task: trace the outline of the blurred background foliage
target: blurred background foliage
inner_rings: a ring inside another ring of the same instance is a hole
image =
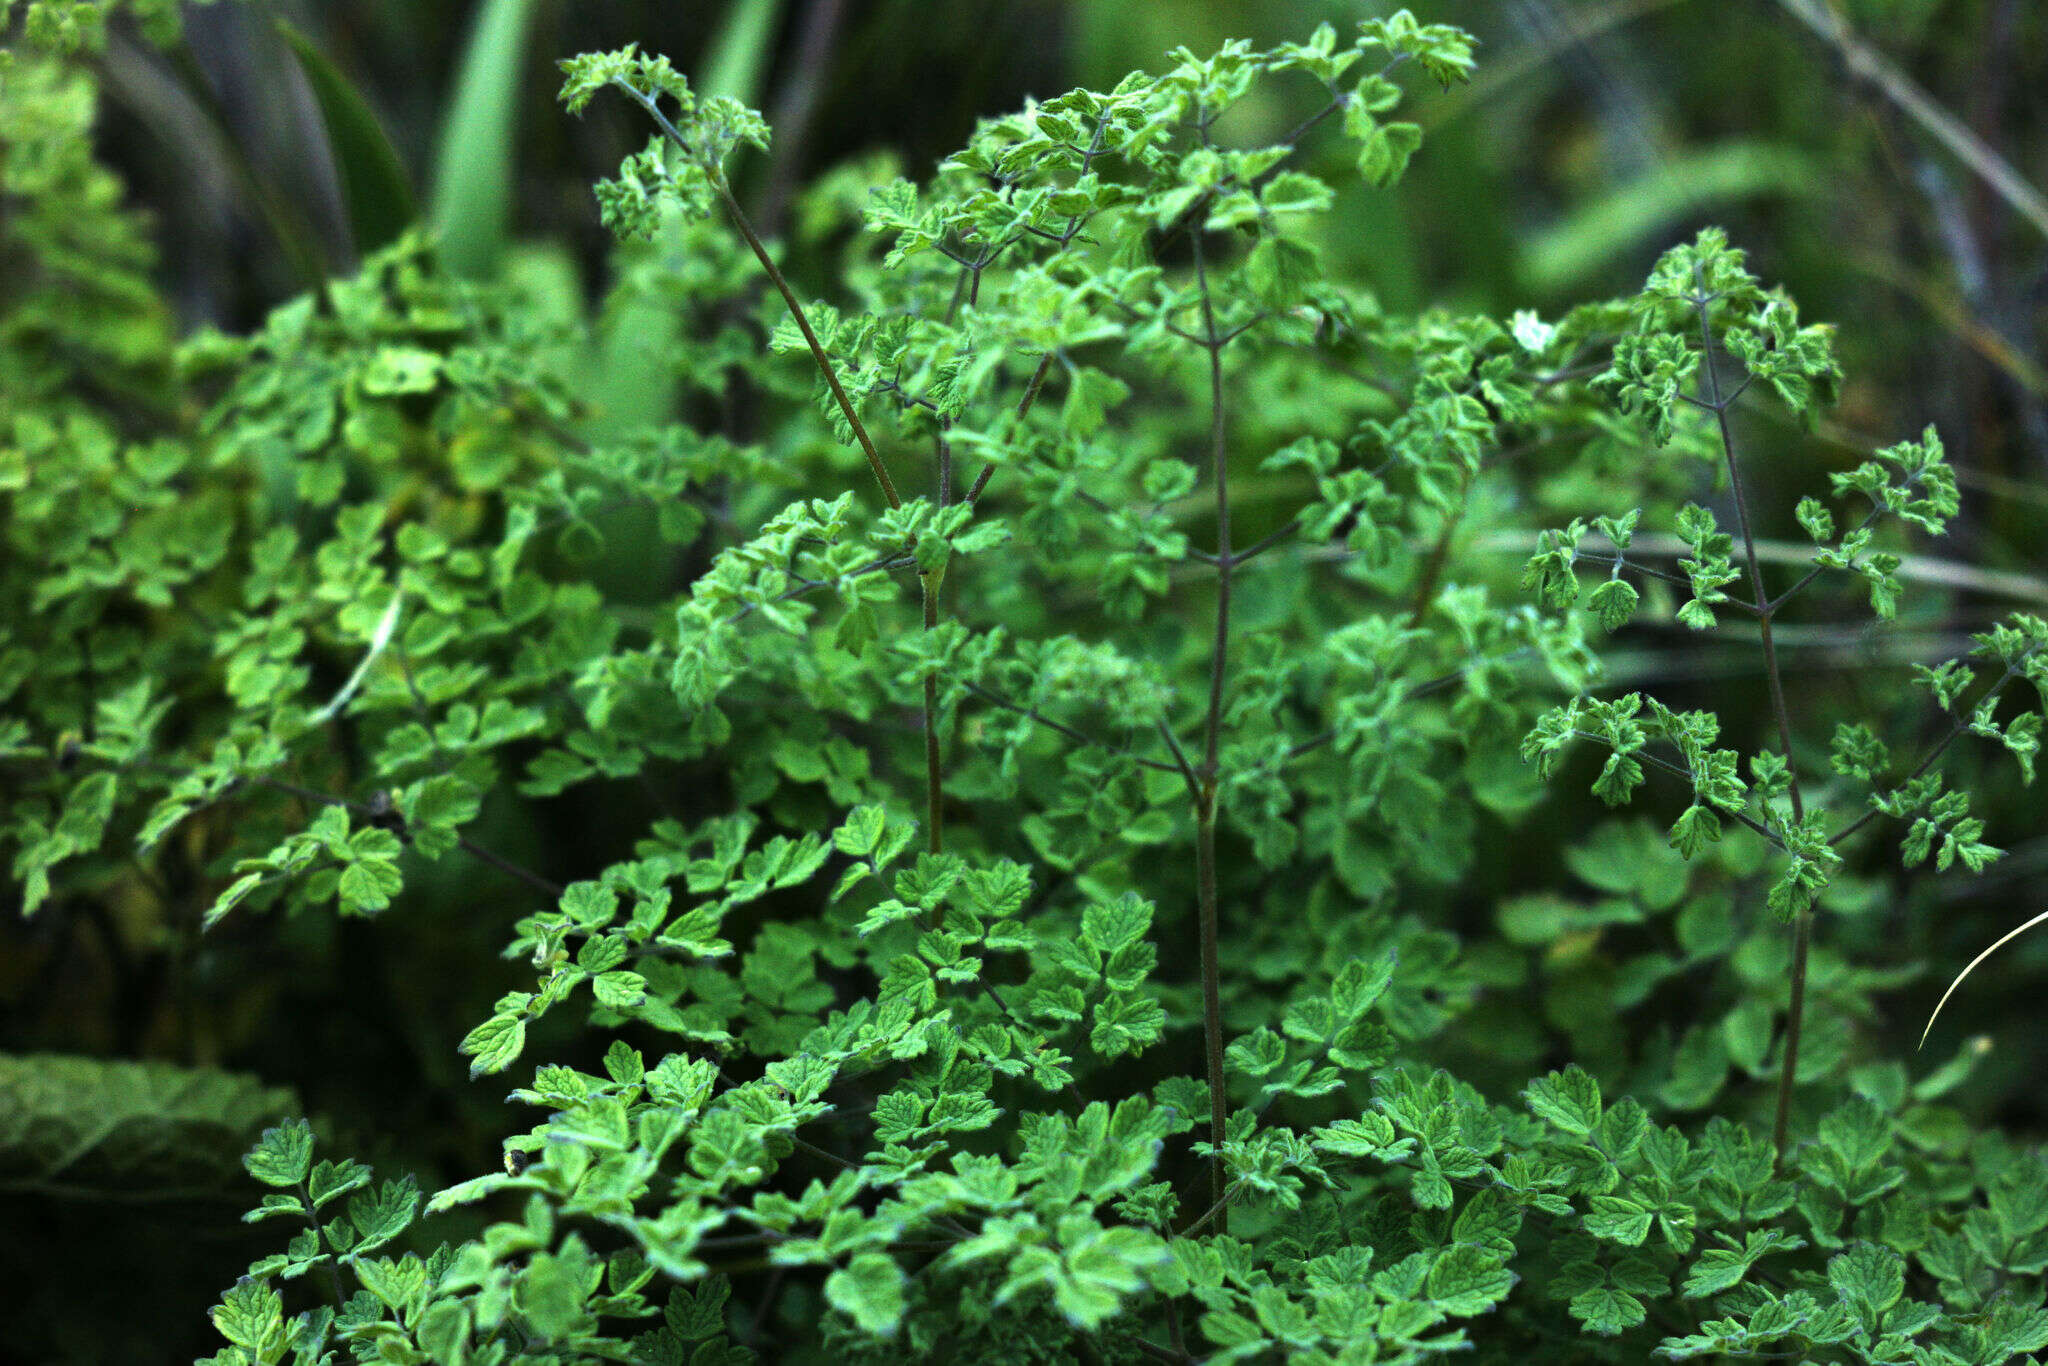
[[[2048,214],[2035,187],[2048,181],[2048,7],[2015,0],[1444,0],[1414,7],[1482,38],[1480,75],[1469,88],[1419,93],[1426,143],[1397,194],[1347,191],[1323,248],[1330,275],[1366,280],[1388,307],[1558,314],[1577,301],[1635,290],[1661,249],[1715,222],[1814,319],[1836,323],[1847,382],[1835,417],[1813,432],[1761,426],[1752,435],[1767,539],[1797,538],[1792,502],[1869,449],[1938,425],[1965,491],[1951,540],[1908,568],[1928,591],[1886,632],[1788,625],[1794,690],[1849,691],[1965,650],[1967,633],[2014,609],[2048,611]],[[180,328],[249,332],[276,305],[353,263],[417,212],[438,230],[451,268],[518,287],[533,308],[581,326],[623,274],[660,271],[677,241],[615,253],[594,212],[589,185],[646,137],[636,112],[617,101],[572,120],[555,105],[556,58],[633,41],[767,113],[775,149],[735,167],[740,194],[813,292],[827,289],[847,220],[799,210],[796,188],[836,174],[850,203],[894,166],[916,179],[963,142],[977,118],[1159,64],[1175,44],[1206,51],[1233,36],[1268,45],[1393,7],[1318,0],[807,0],[691,5],[550,0],[281,0],[190,8],[184,44],[163,53],[117,22],[102,55],[97,151],[152,219],[159,282]],[[465,1086],[453,1047],[515,973],[490,970],[516,889],[473,866],[440,863],[415,872],[402,912],[373,923],[318,916],[230,921],[188,960],[148,906],[0,921],[0,1053],[149,1058],[262,1078],[230,1089],[249,1122],[302,1105],[344,1150],[442,1184],[489,1162],[503,1118],[494,1088]],[[107,1071],[71,1088],[110,1114],[157,1107],[156,1142],[198,1154],[111,1153],[67,1174],[72,1149],[118,1143],[122,1125],[27,1140],[42,1092],[0,1074],[0,1135],[16,1133],[0,1183],[5,1259],[35,1258],[43,1275],[0,1265],[0,1284],[61,1286],[67,1309],[25,1304],[16,1319],[87,1333],[76,1280],[46,1274],[52,1257],[100,1269],[108,1311],[83,1341],[36,1329],[6,1348],[24,1360],[175,1360],[206,1337],[197,1312],[249,1255],[229,1231],[194,1247],[185,1238],[247,1202],[234,1170],[204,1156],[242,1143],[185,1123],[198,1101],[162,1076]],[[1902,946],[1936,968],[1880,1000],[1905,1054],[1946,978],[1990,939],[2037,911],[2048,851],[2040,793],[1989,761],[1968,777],[2005,859],[1979,879],[1898,880],[1888,907],[1826,928],[1852,956],[1857,936]],[[1944,1018],[1942,1056],[1973,1034],[1993,1042],[1963,1096],[1983,1122],[2042,1128],[2048,1033],[2039,1027],[2048,933],[1988,962]],[[660,419],[704,400],[663,359],[676,322],[653,291],[620,293],[575,364],[593,424]],[[1755,653],[1643,623],[1614,642],[1611,680],[1751,723],[1762,705]],[[1515,896],[1582,876],[1555,853],[1605,816],[1592,798],[1564,790],[1512,832],[1529,856],[1489,861],[1451,900],[1457,929],[1490,930]],[[491,842],[540,868],[579,863],[640,821],[546,803],[500,822]],[[1619,507],[1580,461],[1569,475],[1530,464],[1518,494],[1548,520]],[[1529,539],[1475,524],[1461,533],[1512,577]],[[1308,108],[1234,110],[1240,140],[1283,133]],[[639,580],[630,515],[611,536],[607,571],[623,589]],[[1519,1080],[1543,1043],[1503,1039],[1491,1063]],[[99,1239],[109,1201],[133,1208],[120,1247]],[[188,991],[221,1003],[196,1035],[178,1000]],[[1914,710],[1887,739],[1907,751],[1929,719]],[[162,1157],[181,1178],[130,1180]]]

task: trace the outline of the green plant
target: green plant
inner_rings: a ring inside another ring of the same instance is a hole
[[[1396,75],[1463,80],[1470,40],[1404,13],[1262,51],[1244,43],[989,121],[926,184],[821,182],[799,213],[838,256],[828,303],[748,223],[725,162],[768,136],[758,115],[633,49],[564,62],[570,110],[617,93],[654,121],[654,137],[597,190],[606,225],[664,250],[625,255],[614,316],[656,298],[682,320],[667,354],[706,420],[609,430],[574,366],[582,332],[509,287],[459,281],[410,233],[246,336],[173,342],[84,134],[90,78],[55,58],[23,55],[0,94],[25,141],[0,166],[27,289],[8,297],[1,735],[15,871],[30,911],[156,888],[179,944],[274,911],[284,923],[388,913],[445,861],[519,891],[497,927],[521,978],[460,1041],[474,1080],[513,1072],[540,1122],[503,1138],[504,1166],[421,1198],[294,1121],[266,1130],[245,1163],[293,1234],[219,1301],[220,1362],[871,1359],[1409,1361],[1444,1352],[1992,1363],[2047,1347],[2048,1187],[2031,1152],[1944,1105],[1977,1049],[1916,1080],[1883,1053],[1871,999],[1910,972],[1869,927],[1886,895],[1856,837],[1900,827],[1904,863],[1979,868],[1997,852],[1935,766],[1966,731],[1999,740],[2030,774],[2041,716],[1998,710],[2010,682],[2048,683],[2044,623],[2019,615],[1976,642],[1999,676],[1975,693],[1964,660],[1917,671],[1954,726],[1914,766],[1892,764],[1874,718],[1795,712],[1773,628],[1847,578],[1885,619],[1899,608],[1899,524],[1938,534],[1958,498],[1932,431],[1836,477],[1870,509],[1845,533],[1818,498],[1799,501],[1812,572],[1769,594],[1733,415],[1751,387],[1810,417],[1838,379],[1829,342],[1712,230],[1664,256],[1641,294],[1543,319],[1394,313],[1318,264],[1338,176],[1310,158],[1338,141],[1343,175],[1385,193],[1419,146]],[[1611,633],[1640,613],[1701,630],[1754,616],[1770,708],[1764,744],[1641,692],[1602,699],[1586,616]],[[1616,818],[1560,841],[1553,886],[1506,895],[1462,936],[1447,929],[1504,830],[1541,820],[1542,784],[1581,740],[1607,749],[1593,790],[1607,804],[1681,794],[1670,828]],[[1518,591],[1474,536],[1529,517],[1520,489],[1626,476],[1631,509],[1544,532]],[[521,854],[568,794],[636,815],[614,849],[535,867]],[[1325,99],[1278,139],[1235,138],[1255,102],[1292,83]],[[1672,573],[1637,538],[1667,523],[1686,548]],[[1724,477],[1736,536],[1698,502]],[[1797,741],[1833,724],[1826,773]]]

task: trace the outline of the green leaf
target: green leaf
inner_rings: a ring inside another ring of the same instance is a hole
[[[440,774],[426,780],[401,795],[399,808],[406,821],[406,832],[412,847],[427,859],[437,859],[458,846],[461,827],[474,820],[481,808],[482,794],[475,786],[451,774]]]
[[[387,1181],[373,1194],[367,1191],[352,1197],[348,1207],[349,1218],[357,1230],[358,1238],[352,1251],[358,1254],[383,1245],[400,1235],[412,1222],[418,1211],[421,1193],[411,1176]]]
[[[1723,1020],[1722,1031],[1728,1058],[1736,1065],[1754,1074],[1762,1069],[1774,1035],[1775,1009],[1769,1001],[1759,997],[1752,997],[1747,999]]]
[[[393,862],[387,859],[366,859],[352,862],[342,869],[336,887],[340,909],[348,914],[370,914],[387,908],[403,885],[402,876]]]
[[[224,1295],[221,1303],[212,1310],[211,1317],[216,1328],[228,1342],[247,1353],[246,1361],[269,1362],[281,1360],[286,1342],[282,1296],[266,1283],[245,1278]]]
[[[1721,1293],[1741,1283],[1758,1260],[1774,1251],[1793,1251],[1805,1246],[1805,1241],[1774,1228],[1746,1230],[1741,1248],[1710,1248],[1703,1251],[1687,1274],[1683,1290],[1685,1297],[1694,1298]]]
[[[257,1144],[244,1158],[244,1166],[252,1177],[265,1184],[277,1187],[295,1187],[305,1180],[311,1165],[314,1141],[310,1124],[301,1118],[264,1131]]]
[[[881,843],[887,822],[886,814],[881,806],[863,805],[850,810],[845,820],[834,832],[833,841],[836,848],[854,858],[865,858],[874,853]]]
[[[615,1081],[623,1085],[636,1085],[643,1080],[646,1070],[640,1053],[623,1040],[615,1039],[607,1050],[604,1061],[607,1074]]]
[[[622,1009],[637,1004],[645,995],[646,980],[638,973],[624,970],[606,971],[592,979],[593,991],[599,1004],[609,1008]]]
[[[863,1331],[878,1335],[893,1335],[904,1311],[904,1275],[893,1259],[882,1253],[866,1252],[855,1256],[846,1266],[834,1271],[825,1282],[825,1298],[832,1307],[852,1318]]]
[[[2032,1308],[2008,1298],[2002,1298],[1987,1314],[1981,1327],[1974,1329],[1970,1335],[1978,1343],[1969,1360],[1982,1363],[2007,1362],[2025,1354],[2036,1352],[2048,1345],[2048,1310]]]
[[[1600,623],[1604,630],[1611,632],[1618,630],[1630,620],[1640,599],[1637,590],[1629,583],[1620,579],[1610,579],[1597,586],[1586,601],[1586,607]]]
[[[379,349],[362,369],[360,382],[365,393],[376,397],[399,397],[430,392],[440,383],[442,357],[433,351],[411,346],[387,346]]]
[[[1167,1021],[1164,1010],[1157,1002],[1145,997],[1114,995],[1094,1006],[1089,1042],[1091,1049],[1106,1059],[1139,1052],[1162,1037]]]
[[[1629,1246],[1642,1245],[1652,1225],[1653,1211],[1638,1201],[1624,1196],[1593,1196],[1584,1219],[1585,1229],[1595,1237]]]
[[[498,1014],[476,1027],[458,1045],[458,1052],[472,1058],[470,1072],[471,1078],[501,1071],[519,1056],[524,1044],[526,1023],[523,1016],[514,1014]]]
[[[1658,1095],[1667,1104],[1680,1109],[1701,1109],[1711,1102],[1726,1080],[1728,1071],[1726,1044],[1721,1030],[1696,1025],[1686,1030],[1672,1059],[1670,1074]]]
[[[1773,197],[1795,198],[1811,194],[1817,183],[1813,161],[1796,147],[1755,141],[1726,140],[1669,157],[1652,173],[1620,181],[1604,196],[1586,198],[1554,226],[1533,234],[1523,262],[1529,288],[1550,294],[1572,289],[1609,264],[1661,236],[1671,223],[1716,211],[1706,206]]]
[[[1245,263],[1245,281],[1253,296],[1273,310],[1292,308],[1300,302],[1306,289],[1319,277],[1316,255],[1312,248],[1284,237],[1264,236],[1254,245]]]
[[[589,1312],[586,1306],[588,1291],[582,1277],[582,1264],[569,1256],[540,1251],[529,1260],[522,1278],[522,1306],[529,1326],[543,1338],[561,1338],[588,1332]]]
[[[1904,1260],[1894,1249],[1862,1241],[1828,1261],[1828,1283],[1868,1333],[1875,1336],[1883,1316],[1904,1294]]]
[[[1383,188],[1397,182],[1405,172],[1409,161],[1422,142],[1422,128],[1414,123],[1399,122],[1376,125],[1365,138],[1357,157],[1358,170],[1368,184]]]
[[[726,1305],[730,1295],[730,1282],[724,1275],[712,1275],[703,1279],[694,1289],[679,1285],[671,1287],[663,1318],[667,1329],[686,1342],[696,1342],[719,1335],[725,1329]]]
[[[262,1131],[302,1108],[290,1090],[267,1086],[251,1076],[212,1069],[61,1054],[0,1055],[0,1183],[13,1182],[60,1197],[142,1199],[168,1190],[239,1192],[247,1187],[247,1149],[297,1141],[287,1136],[258,1137]],[[270,1148],[275,1163],[289,1150]]]
[[[307,1179],[307,1189],[316,1210],[322,1208],[339,1196],[366,1186],[373,1177],[370,1169],[357,1161],[345,1158],[339,1161],[322,1161],[315,1165]]]
[[[1811,539],[1818,543],[1826,543],[1834,538],[1834,520],[1827,508],[1816,499],[1809,497],[1802,497],[1796,507],[1795,517]]]
[[[458,1300],[440,1299],[431,1302],[419,1316],[414,1332],[420,1347],[432,1361],[459,1361],[467,1357],[472,1326],[472,1308],[468,1303]]]
[[[1431,1268],[1427,1282],[1428,1299],[1439,1309],[1450,1316],[1468,1317],[1487,1312],[1510,1292],[1517,1279],[1498,1257],[1473,1244],[1459,1244],[1446,1249]]]
[[[1851,1173],[1861,1173],[1876,1164],[1890,1148],[1892,1141],[1892,1126],[1888,1117],[1865,1099],[1857,1098],[1830,1111],[1820,1122],[1818,1135],[1826,1153],[1836,1159],[1841,1169]]]
[[[368,1258],[352,1261],[351,1268],[365,1289],[396,1313],[406,1316],[416,1312],[426,1289],[425,1268],[415,1256],[394,1259]]]
[[[1580,1293],[1570,1300],[1568,1307],[1572,1315],[1583,1323],[1587,1331],[1604,1335],[1614,1335],[1645,1322],[1646,1311],[1643,1301],[1624,1291],[1607,1285]]]
[[[1092,902],[1083,910],[1082,939],[1107,955],[1143,938],[1150,927],[1153,911],[1152,904],[1127,891],[1112,902]]]
[[[1591,1076],[1575,1065],[1571,1065],[1562,1072],[1555,1072],[1532,1082],[1523,1094],[1525,1101],[1533,1113],[1565,1132],[1580,1137],[1590,1136],[1603,1114],[1599,1085]]]

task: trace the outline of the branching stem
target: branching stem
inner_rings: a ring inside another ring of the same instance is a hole
[[[340,1279],[338,1267],[339,1250],[333,1246],[323,1225],[308,1179],[302,1177],[298,1186],[298,1193],[303,1203],[304,1211],[315,1232],[317,1245],[322,1253],[322,1266],[335,1307],[339,1311],[345,1308],[347,1299]]]
[[[1231,589],[1235,560],[1232,553],[1222,354],[1200,231],[1190,235],[1207,351],[1210,394],[1210,447],[1217,522],[1217,596],[1203,752],[1196,795],[1199,934],[1207,1068],[1211,1099],[1211,1196],[1217,1207],[1217,1233],[1227,1233],[1226,1183],[1223,1150],[1228,1129],[1220,993],[1218,881],[1216,863],[1216,809],[1219,784],[1219,757],[1230,634]]]
[[[1787,772],[1789,801],[1794,824],[1804,823],[1803,800],[1794,759],[1790,719],[1773,634],[1774,604],[1765,591],[1748,504],[1727,412],[1741,389],[1724,396],[1720,383],[1709,316],[1712,298],[1696,265],[1693,301],[1701,332],[1703,381],[1707,392],[1706,406],[1714,414],[1727,468],[1738,527],[1743,542],[1766,669],[1771,705]],[[1789,977],[1789,1003],[1773,1130],[1777,1170],[1783,1170],[1787,1152],[1791,1099],[1795,1088],[1802,1031],[1813,914],[1810,904],[1795,912],[1793,953]]]
[[[706,178],[721,201],[736,228],[783,299],[862,450],[891,508],[899,508],[903,503],[870,436],[847,395],[830,358],[818,338],[803,307],[756,232],[748,216],[733,195],[721,170],[714,165],[705,165]],[[643,107],[669,140],[688,157],[697,158],[688,141],[660,109],[654,99],[620,79],[611,83]]]
[[[1904,786],[1925,774],[1941,756],[1969,727],[1969,718],[1985,703],[1996,697],[2012,679],[2020,676],[2020,669],[2011,666],[1969,707],[1958,706],[1955,710],[1956,719],[1948,731],[1928,751],[1899,785]],[[1872,806],[1829,839],[1829,845],[1837,845],[1847,840],[1883,812]]]
[[[1037,710],[1009,700],[981,685],[969,681],[963,685],[968,692],[996,706],[1026,717],[1059,733],[1083,746],[1105,749],[1115,753],[1124,754],[1141,767],[1170,772],[1182,772],[1176,765],[1131,754],[1123,747],[1109,744]]]
[[[942,852],[943,765],[939,735],[937,675],[928,675],[923,682],[922,726],[926,767],[928,850],[934,854]],[[923,626],[928,633],[938,626],[938,584],[935,573],[920,574]]]

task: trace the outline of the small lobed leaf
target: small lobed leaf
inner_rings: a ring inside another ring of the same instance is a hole
[[[834,1271],[825,1282],[825,1298],[834,1309],[849,1316],[866,1333],[885,1336],[893,1335],[904,1312],[904,1275],[893,1259],[880,1252],[864,1252],[856,1256],[845,1266]]]
[[[264,1131],[257,1143],[244,1158],[244,1165],[252,1177],[265,1184],[277,1187],[295,1187],[304,1182],[311,1167],[314,1142],[311,1126],[302,1118]]]

